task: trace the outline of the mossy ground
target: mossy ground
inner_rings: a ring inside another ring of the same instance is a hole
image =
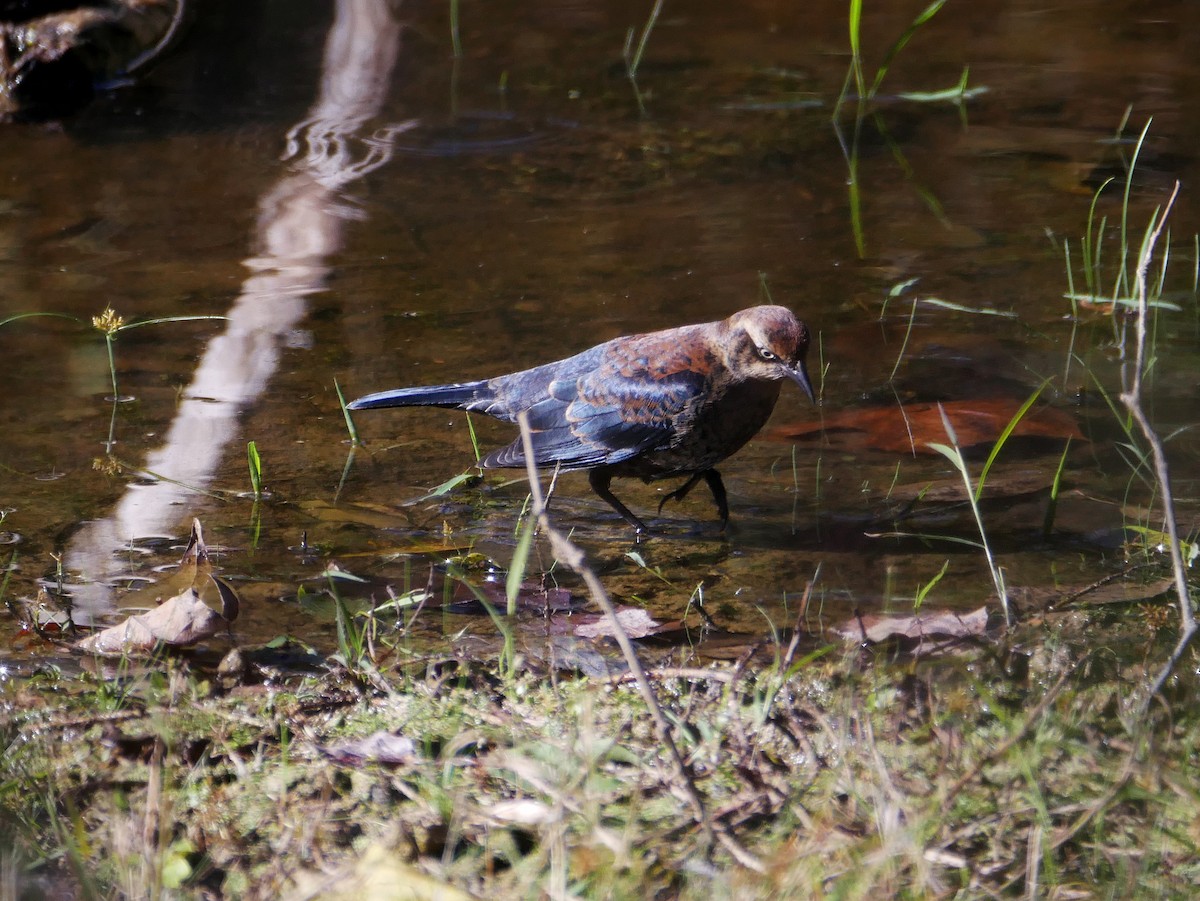
[[[783,672],[769,661],[703,670],[661,668],[651,674],[711,823],[720,824],[761,866],[738,865],[698,820],[636,688],[629,678],[593,679],[517,665],[507,678],[495,662],[440,657],[357,678],[332,661],[325,672],[287,677],[260,663],[267,651],[247,651],[247,677],[223,681],[198,659],[172,659],[99,675],[52,667],[3,687],[3,881],[11,897],[374,897],[371,878],[414,885],[412,897],[433,897],[438,886],[488,898],[781,898],[1193,897],[1200,879],[1200,729],[1188,676],[1140,716],[1135,701],[1148,676],[1126,653],[1133,648],[1148,661],[1165,656],[1170,637],[1098,617],[1074,617],[1057,627],[1024,625],[998,643],[925,661],[842,646]],[[413,740],[412,752],[393,762],[348,759],[337,746],[384,730]]]

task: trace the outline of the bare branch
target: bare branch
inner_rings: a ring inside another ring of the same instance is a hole
[[[1133,372],[1124,374],[1120,400],[1139,427],[1150,448],[1162,504],[1180,610],[1180,635],[1176,646],[1167,662],[1150,686],[1143,705],[1148,706],[1151,698],[1160,691],[1171,675],[1197,630],[1193,604],[1187,580],[1186,563],[1180,541],[1167,459],[1163,442],[1154,430],[1142,406],[1142,388],[1147,340],[1149,308],[1147,282],[1148,267],[1180,188],[1178,180],[1169,200],[1143,245],[1138,261],[1136,273],[1137,314],[1135,355]]]
[[[587,563],[583,551],[552,525],[546,511],[546,503],[537,474],[527,413],[521,411],[518,418],[533,504],[533,510],[542,531],[548,538],[555,557],[576,572],[583,580],[593,600],[604,613],[654,722],[656,730],[675,767],[681,788],[692,808],[696,822],[708,835],[715,838],[743,866],[758,872],[765,872],[765,866],[738,842],[721,823],[715,822],[708,816],[701,796],[674,739],[670,724],[665,715],[630,638],[617,616],[617,612],[598,577]]]

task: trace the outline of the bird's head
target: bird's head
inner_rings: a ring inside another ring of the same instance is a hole
[[[761,305],[737,312],[726,321],[731,335],[729,365],[739,378],[750,380],[777,380],[788,378],[798,384],[811,400],[816,400],[806,368],[806,357],[810,341],[808,327],[787,308],[774,305]]]

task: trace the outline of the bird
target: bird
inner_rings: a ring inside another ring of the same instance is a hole
[[[513,423],[524,411],[531,435],[534,463],[539,467],[558,467],[563,471],[587,471],[591,489],[633,527],[638,538],[649,532],[646,524],[615,496],[610,486],[614,477],[635,477],[647,482],[685,476],[684,484],[661,497],[658,514],[668,500],[682,501],[701,480],[707,483],[724,530],[729,518],[727,494],[717,465],[743,447],[769,420],[785,379],[795,383],[815,402],[806,362],[811,332],[788,307],[760,304],[739,311],[722,320],[615,338],[569,357],[510,374],[460,383],[392,389],[359,397],[346,406],[352,411],[414,406],[457,408]],[[527,466],[521,438],[484,456],[481,468],[515,468]]]

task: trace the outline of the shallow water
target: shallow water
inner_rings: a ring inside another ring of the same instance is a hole
[[[330,561],[372,580],[356,597],[422,585],[452,548],[470,547],[506,567],[526,492],[517,472],[411,504],[475,459],[463,414],[419,409],[358,414],[365,447],[352,454],[334,385],[353,396],[382,388],[483,377],[562,357],[615,335],[722,317],[769,295],[797,310],[821,337],[809,366],[822,385],[819,409],[786,390],[772,428],[872,406],[1003,398],[1019,405],[1047,378],[1043,399],[1078,421],[1053,529],[1042,529],[1061,442],[1014,443],[997,462],[983,518],[1012,587],[1071,589],[1121,568],[1127,521],[1157,526],[1149,493],[1120,452],[1126,439],[1104,400],[1120,388],[1112,319],[1100,311],[1071,316],[1063,241],[1077,264],[1094,188],[1117,175],[1096,209],[1111,222],[1102,247],[1108,284],[1119,253],[1120,182],[1139,130],[1154,117],[1132,179],[1130,229],[1135,250],[1148,216],[1180,179],[1166,289],[1182,310],[1157,317],[1150,412],[1170,444],[1184,530],[1195,526],[1197,317],[1194,244],[1200,8],[1108,2],[948,4],[895,58],[860,136],[861,255],[856,247],[844,154],[830,120],[849,64],[843,7],[703,3],[667,8],[651,33],[634,92],[620,57],[629,27],[642,27],[649,3],[508,5],[461,9],[462,59],[453,60],[445,4],[389,5],[361,0],[328,15],[323,4],[212,8],[177,53],[136,86],[114,91],[64,123],[6,127],[0,145],[0,315],[55,313],[0,326],[4,540],[16,553],[6,597],[32,599],[41,583],[86,622],[118,615],[131,587],[177,558],[193,516],[203,521],[223,572],[244,595],[239,635],[250,641],[287,633],[321,644],[332,640],[330,605],[308,603]],[[926,603],[971,608],[989,600],[991,583],[980,552],[951,540],[978,537],[965,505],[923,500],[926,484],[957,476],[943,457],[887,452],[820,433],[798,441],[757,440],[723,466],[735,522],[723,535],[702,489],[651,522],[660,534],[635,548],[628,528],[573,475],[559,483],[552,513],[586,549],[617,599],[678,620],[697,586],[721,627],[757,635],[792,621],[799,597],[820,568],[810,613],[842,620],[854,610],[911,610],[915,591],[951,563]],[[922,6],[867,10],[863,40],[869,74]],[[118,333],[113,346],[120,402],[115,407],[104,340],[89,321],[109,305],[127,322],[212,314],[226,319],[152,324]],[[962,104],[913,102],[901,93],[950,88],[969,65],[969,86],[987,89]],[[269,496],[257,505],[247,493],[246,442],[261,451]],[[432,632],[491,631],[487,618],[449,615],[421,621]],[[656,507],[660,488],[619,482],[618,494],[644,516]],[[484,449],[512,440],[510,427],[474,420]],[[549,551],[539,546],[533,566],[550,570]],[[635,549],[660,578],[626,555]]]

